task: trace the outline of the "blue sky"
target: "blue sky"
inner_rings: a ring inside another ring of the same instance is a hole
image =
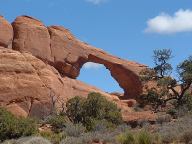
[[[153,67],[152,59],[153,49],[159,49],[168,48],[172,49],[174,57],[171,62],[175,65],[192,54],[192,5],[191,0],[1,0],[0,9],[0,15],[2,15],[11,22],[19,15],[29,15],[37,18],[43,21],[47,25],[62,25],[65,27],[70,29],[75,36],[81,40],[104,50],[112,54],[122,58],[139,62]],[[106,91],[112,92],[113,91],[121,91],[118,85],[112,78],[109,73],[104,67],[88,65],[89,66],[84,66],[78,79],[98,87]]]

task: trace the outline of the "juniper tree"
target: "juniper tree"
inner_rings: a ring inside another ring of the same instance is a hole
[[[183,99],[187,92],[190,88],[192,83],[192,56],[191,56],[178,65],[176,71],[178,75],[178,78],[173,77],[171,76],[172,70],[172,65],[168,61],[172,58],[172,54],[171,50],[167,49],[162,49],[164,50],[155,50],[154,53],[154,57],[153,55],[155,67],[153,68],[142,71],[141,74],[142,80],[148,81],[151,80],[156,80],[158,88],[156,89],[154,88],[149,90],[149,93],[145,95],[147,99],[148,102],[152,101],[155,106],[153,107],[157,108],[161,105],[165,104],[169,101],[172,100],[176,100],[178,105],[182,104]],[[151,97],[151,91],[154,92],[152,96],[156,96],[155,97]]]

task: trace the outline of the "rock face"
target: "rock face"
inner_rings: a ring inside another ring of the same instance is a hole
[[[9,109],[17,114],[16,112],[24,116],[32,115],[40,117],[46,115],[50,112],[51,104],[50,93],[50,89],[54,91],[58,96],[62,91],[62,82],[59,76],[53,72],[52,68],[30,54],[26,53],[22,53],[15,51],[7,49],[1,47],[0,50],[0,105]]]
[[[13,38],[13,29],[11,25],[12,24],[9,24],[1,15],[0,17],[0,46],[7,47],[5,48],[10,47],[11,47]]]
[[[15,22],[13,22],[14,36],[13,44],[13,48],[14,50],[18,50],[22,52],[30,52],[37,57],[39,57],[42,59],[47,59],[51,60],[50,40],[50,36],[48,31],[46,27],[39,21],[33,18],[26,16],[24,17],[20,17],[16,18]]]
[[[105,96],[108,100],[113,101],[122,109],[123,117],[126,121],[130,114],[135,114],[133,119],[137,119],[136,116],[139,115],[139,118],[145,118],[146,116],[134,112],[131,107],[136,104],[135,98],[141,94],[142,90],[142,84],[139,78],[139,72],[146,66],[118,58],[78,40],[65,28],[58,26],[53,26],[47,27],[40,21],[28,16],[22,16],[17,18],[11,25],[2,17],[0,17],[0,106],[6,107],[10,111],[15,114],[21,116],[32,116],[43,117],[51,113],[53,107],[53,103],[56,102],[56,107],[58,108],[69,99],[75,96],[86,96],[91,92],[98,92]],[[80,73],[80,70],[86,62],[92,62],[102,64],[111,72],[111,76],[115,79],[124,90],[124,96],[120,96],[127,100],[120,100],[117,96],[105,92],[77,80],[76,79]]]
[[[125,98],[134,98],[139,95],[142,91],[142,85],[139,79],[138,74],[145,66],[137,63],[124,60],[111,55],[101,50],[91,46],[78,40],[66,29],[60,26],[51,26],[47,28],[40,21],[30,17],[26,16],[22,16],[17,18],[13,23],[14,32],[13,49],[23,52],[25,51],[30,52],[35,56],[42,59],[42,60],[46,61],[57,69],[62,76],[66,76],[74,79],[77,78],[83,65],[87,62],[92,62],[102,64],[110,71],[112,76],[119,84],[124,90],[125,94]]]
[[[131,111],[126,104],[122,105],[121,101],[116,97],[106,93],[94,87],[87,85],[82,82],[72,79],[65,77],[63,79],[57,71],[57,70],[38,59],[28,53],[22,53],[1,47],[0,48],[0,106],[6,107],[9,110],[17,115],[21,116],[25,116],[25,117],[30,115],[34,116],[41,117],[45,116],[51,113],[52,105],[53,103],[52,98],[57,99],[57,107],[60,107],[62,103],[73,97],[78,95],[81,96],[87,96],[91,92],[98,92],[104,95],[108,99],[117,103],[120,108],[127,112]]]

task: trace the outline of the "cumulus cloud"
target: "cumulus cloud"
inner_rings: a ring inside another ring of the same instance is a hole
[[[83,67],[87,69],[98,69],[103,67],[103,65],[91,62],[88,62],[84,64]]]
[[[95,5],[98,5],[107,1],[108,0],[86,0],[86,1],[91,3]]]
[[[166,13],[161,13],[160,15],[153,18],[147,21],[147,29],[146,27],[145,32],[151,33],[168,34],[183,32],[192,32],[192,10],[189,9],[185,10],[181,9],[176,12],[172,16]]]

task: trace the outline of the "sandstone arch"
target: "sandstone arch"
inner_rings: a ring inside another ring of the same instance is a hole
[[[142,68],[146,68],[146,66],[133,62],[121,59],[117,57],[111,55],[107,53],[100,49],[91,46],[85,43],[78,40],[66,29],[60,26],[53,26],[47,27],[40,21],[30,17],[26,16],[23,16],[16,18],[12,25],[14,30],[13,49],[21,51],[26,51],[30,52],[37,57],[47,62],[56,68],[60,73],[64,77],[69,77],[73,79],[77,78],[84,63],[89,62],[93,62],[97,63],[102,64],[110,71],[113,78],[119,83],[120,87],[124,90],[125,94],[125,98],[134,98],[139,95],[142,91],[142,85],[139,79],[138,75]]]
[[[86,62],[80,70],[80,73],[78,77],[77,76],[77,80],[83,81],[88,84],[91,85],[92,85],[107,93],[117,95],[115,96],[122,97],[124,93],[123,89],[119,86],[118,82],[112,77],[110,72],[108,68],[106,68],[106,66],[102,64],[100,64],[93,62]]]
[[[49,93],[50,89],[54,91],[58,97],[65,101],[77,95],[82,96],[87,96],[88,93],[93,92],[98,92],[105,96],[109,100],[114,101],[121,110],[124,121],[134,121],[138,119],[146,119],[153,120],[157,118],[150,112],[145,113],[133,112],[128,103],[134,101],[130,100],[121,100],[115,96],[104,92],[94,87],[77,80],[76,77],[78,76],[83,64],[90,61],[103,64],[110,70],[111,74],[125,91],[125,98],[135,98],[141,91],[142,86],[138,75],[141,70],[146,67],[146,66],[133,62],[120,59],[105,52],[89,45],[78,40],[65,28],[58,26],[52,26],[47,28],[42,22],[31,17],[25,16],[18,17],[12,24],[12,25],[0,16],[0,91],[0,106],[3,106],[16,115],[21,116],[32,116],[43,117],[50,113],[51,107]]]
[[[119,85],[124,91],[124,96],[126,97],[122,97],[125,99],[130,98],[136,98],[136,96],[140,96],[139,95],[142,91],[142,86],[140,81],[138,75],[133,72],[124,66],[118,63],[110,62],[112,61],[107,61],[100,57],[98,57],[94,55],[89,55],[88,60],[88,61],[97,63],[102,64],[109,70],[112,77],[116,80]]]

